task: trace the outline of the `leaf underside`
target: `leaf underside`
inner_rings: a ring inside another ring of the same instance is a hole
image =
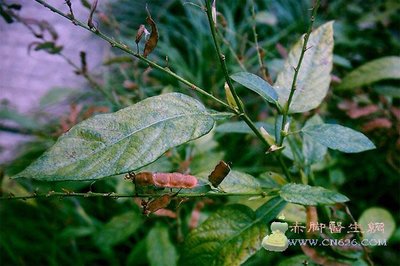
[[[333,47],[334,43],[333,36],[333,21],[326,23],[311,33],[308,42],[307,47],[297,79],[296,90],[293,97],[289,112],[294,113],[305,112],[318,107],[326,95],[328,90],[331,78],[330,75],[333,63]],[[294,46],[290,51],[289,55],[284,65],[284,69],[279,73],[274,87],[279,96],[279,102],[283,107],[287,100],[288,100],[294,75],[294,68],[298,63],[304,40],[303,36]]]

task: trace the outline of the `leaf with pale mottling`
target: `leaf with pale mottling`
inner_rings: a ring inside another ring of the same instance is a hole
[[[278,95],[274,89],[269,83],[258,76],[248,72],[239,72],[230,76],[231,78],[232,79],[245,87],[255,92],[268,102],[276,104],[276,103],[278,99]]]
[[[233,170],[231,170],[228,175],[227,175],[219,186],[222,190],[228,193],[251,193],[260,192],[261,194],[261,186],[258,180],[252,176],[248,174],[241,172]]]
[[[303,137],[302,150],[302,151],[306,165],[316,163],[322,160],[327,152],[327,147],[312,138],[312,137],[305,134]],[[306,122],[304,127],[323,124],[323,121],[319,115],[315,115],[312,117]]]
[[[224,207],[211,215],[206,221],[188,235],[184,243],[184,247],[180,261],[180,265],[191,265],[222,266],[227,265],[231,266],[240,265],[261,248],[261,241],[268,231],[267,224],[278,215],[285,205],[284,201],[278,197],[272,199],[262,206],[255,212],[246,206],[237,204]]]
[[[318,142],[327,147],[344,152],[349,153],[356,153],[368,150],[375,149],[375,145],[363,134],[359,132],[349,128],[340,125],[334,124],[320,124],[316,125],[308,125],[304,127],[301,131],[306,135],[310,136],[313,140]]]
[[[326,23],[315,30],[311,34],[308,42],[307,47],[297,79],[296,90],[293,96],[292,102],[290,106],[290,113],[296,113],[309,111],[319,106],[327,93],[331,79],[330,75],[333,63],[333,21]],[[293,67],[297,66],[300,56],[304,40],[302,36],[290,51],[289,55],[285,63],[284,68],[278,75],[277,80],[274,87],[279,96],[279,102],[283,107],[287,100],[288,100],[294,75],[294,71]]]
[[[47,181],[82,180],[92,180],[130,171],[140,168],[154,161],[169,149],[207,134],[214,125],[214,119],[202,104],[191,97],[178,93],[170,93],[148,98],[132,106],[131,106],[114,113],[97,115],[76,125],[65,134],[61,136],[53,147],[22,172],[14,177],[24,177]]]
[[[293,203],[304,205],[309,205],[332,204],[339,203],[349,201],[347,197],[339,193],[330,190],[324,189],[326,188],[316,186],[312,186],[301,184],[290,183],[282,187],[280,192],[280,196],[288,202]]]

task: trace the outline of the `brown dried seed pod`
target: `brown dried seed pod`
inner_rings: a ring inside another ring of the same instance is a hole
[[[231,169],[230,166],[230,164],[223,161],[220,161],[212,172],[208,177],[208,179],[210,182],[214,187],[218,187],[219,185],[229,173]]]
[[[147,203],[147,205],[143,211],[143,212],[147,214],[152,213],[160,209],[162,209],[166,207],[170,204],[172,196],[168,194],[165,194]]]
[[[143,35],[145,30],[145,26],[142,24],[141,24],[137,32],[137,34],[135,39],[135,43],[138,44],[140,41]]]
[[[143,55],[145,57],[146,57],[154,50],[157,45],[157,44],[159,37],[158,30],[155,22],[154,22],[149,13],[149,15],[146,19],[146,21],[151,27],[151,33],[149,39],[146,41],[144,50]]]

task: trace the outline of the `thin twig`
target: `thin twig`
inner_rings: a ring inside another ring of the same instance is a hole
[[[310,24],[306,33],[304,36],[304,40],[299,60],[296,67],[294,67],[294,74],[291,86],[291,88],[288,100],[285,105],[283,109],[283,116],[281,128],[282,128],[280,141],[278,146],[281,146],[286,136],[285,132],[283,132],[283,130],[286,124],[290,106],[296,89],[298,74],[300,70],[304,55],[307,50],[307,44],[313,28],[313,26],[317,12],[318,8],[319,8],[320,0],[316,0],[311,12],[312,13],[310,19]]]
[[[272,84],[272,80],[270,76],[269,75],[268,70],[265,65],[261,54],[262,48],[260,48],[258,41],[258,35],[256,29],[256,24],[255,5],[254,0],[252,0],[251,3],[251,9],[253,21],[252,29],[254,37],[255,46],[256,46],[257,55],[260,67],[261,73],[264,79],[265,80],[271,84]]]
[[[83,71],[83,69],[77,65],[70,59],[62,53],[61,52],[57,55],[59,55],[81,75],[86,79],[92,88],[99,92],[109,100],[112,104],[116,106],[121,107],[121,104],[109,93],[105,90],[103,88],[99,83],[95,81],[93,77],[86,71]]]
[[[65,2],[67,5],[70,11],[70,15],[73,20],[75,17],[73,12],[71,0],[65,0]]]
[[[100,30],[96,29],[91,29],[86,25],[82,22],[76,19],[71,18],[58,9],[49,4],[43,0],[34,0],[45,7],[67,19],[77,26],[78,26],[92,32],[93,33],[110,43],[111,46],[119,49],[133,56],[146,63],[150,66],[161,71],[186,85],[191,89],[211,99],[220,104],[231,111],[235,112],[235,109],[228,105],[228,104],[190,82],[171,71],[169,68],[165,68],[133,51],[127,45],[123,44],[104,34]]]
[[[156,197],[161,195],[159,194],[120,194],[113,192],[97,193],[99,192],[87,192],[85,193],[69,191],[60,192],[50,191],[46,193],[37,193],[31,194],[24,196],[16,196],[12,194],[6,196],[0,197],[0,200],[22,200],[42,198],[46,198],[61,197],[61,198],[68,197],[76,197],[91,198],[95,197],[112,198],[114,199],[119,198],[133,198],[137,197],[141,198]],[[207,192],[199,193],[195,192],[193,193],[178,193],[175,197],[189,198],[192,197],[215,197],[236,196],[240,196],[247,197],[256,196],[265,197],[269,195],[267,192],[241,193],[225,193]],[[270,194],[275,193],[275,191],[271,191]]]
[[[364,245],[362,245],[362,246],[364,253],[364,257],[367,261],[370,266],[374,266],[374,264],[371,258],[370,259],[369,252],[370,252],[366,246]],[[346,213],[350,218],[354,224],[357,223],[357,222],[351,212],[349,208],[346,204],[343,204]],[[356,236],[360,242],[363,238],[363,233],[360,231]]]

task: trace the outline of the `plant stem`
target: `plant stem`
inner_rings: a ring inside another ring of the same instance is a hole
[[[272,84],[272,80],[270,76],[269,77],[268,69],[266,68],[262,58],[261,52],[261,48],[259,46],[258,39],[258,35],[256,29],[256,24],[255,5],[254,0],[252,0],[251,3],[251,10],[253,21],[252,29],[254,37],[254,40],[256,48],[257,55],[260,67],[261,73],[264,79],[265,80],[271,84]]]
[[[238,108],[238,112],[237,113],[239,116],[250,128],[269,150],[270,146],[269,144],[260,131],[254,123],[246,113],[243,106],[241,101],[234,88],[231,80],[229,74],[226,64],[225,57],[222,53],[217,37],[215,26],[215,24],[212,17],[210,0],[206,0],[206,11],[208,19],[215,48],[219,58],[226,82],[228,85],[229,89],[232,94]],[[278,162],[283,170],[286,177],[291,181],[291,176],[286,165],[285,164],[282,158],[278,158]]]
[[[96,28],[90,28],[82,22],[76,19],[69,16],[46,2],[47,1],[41,0],[35,0],[35,1],[54,12],[69,20],[75,25],[90,31],[98,36],[103,39],[110,43],[111,46],[119,49],[133,56],[146,63],[150,66],[159,70],[169,75],[188,86],[193,90],[211,99],[232,111],[236,113],[236,110],[223,101],[217,98],[211,94],[207,92],[185,79],[179,76],[173,72],[168,68],[163,67],[152,61],[135,52],[126,45],[121,43],[106,35],[101,32]]]
[[[61,192],[49,191],[51,192],[38,194],[36,193],[24,196],[15,196],[11,194],[7,196],[0,197],[0,200],[23,200],[40,198],[61,197],[61,198],[68,197],[79,197],[90,198],[94,197],[113,198],[113,199],[120,198],[133,198],[137,197],[141,198],[150,197],[157,197],[163,194],[118,194],[114,192],[108,192],[104,193],[92,192],[81,193],[69,191],[65,192]],[[223,193],[207,192],[199,193],[179,193],[174,197],[181,197],[185,198],[190,197],[214,197],[237,196],[243,196],[247,197],[252,196],[257,196],[264,197],[269,196],[267,192],[241,193]]]
[[[284,129],[287,119],[291,102],[292,102],[293,96],[296,90],[297,80],[298,76],[304,56],[304,55],[308,48],[307,49],[307,44],[313,28],[313,26],[317,12],[320,2],[320,0],[316,0],[311,13],[310,24],[306,33],[304,36],[304,40],[300,56],[296,67],[294,67],[294,74],[291,86],[291,88],[288,100],[285,105],[283,109],[283,114],[282,124],[281,128]],[[280,141],[278,146],[281,146],[283,142],[286,135],[283,131],[280,132],[281,136]]]
[[[70,59],[63,54],[61,53],[58,54],[70,65],[84,77],[90,85],[93,88],[104,96],[114,105],[118,107],[121,107],[121,105],[110,93],[103,89],[101,85],[97,84],[99,83],[95,81],[89,73],[81,71],[82,69],[78,66]]]

